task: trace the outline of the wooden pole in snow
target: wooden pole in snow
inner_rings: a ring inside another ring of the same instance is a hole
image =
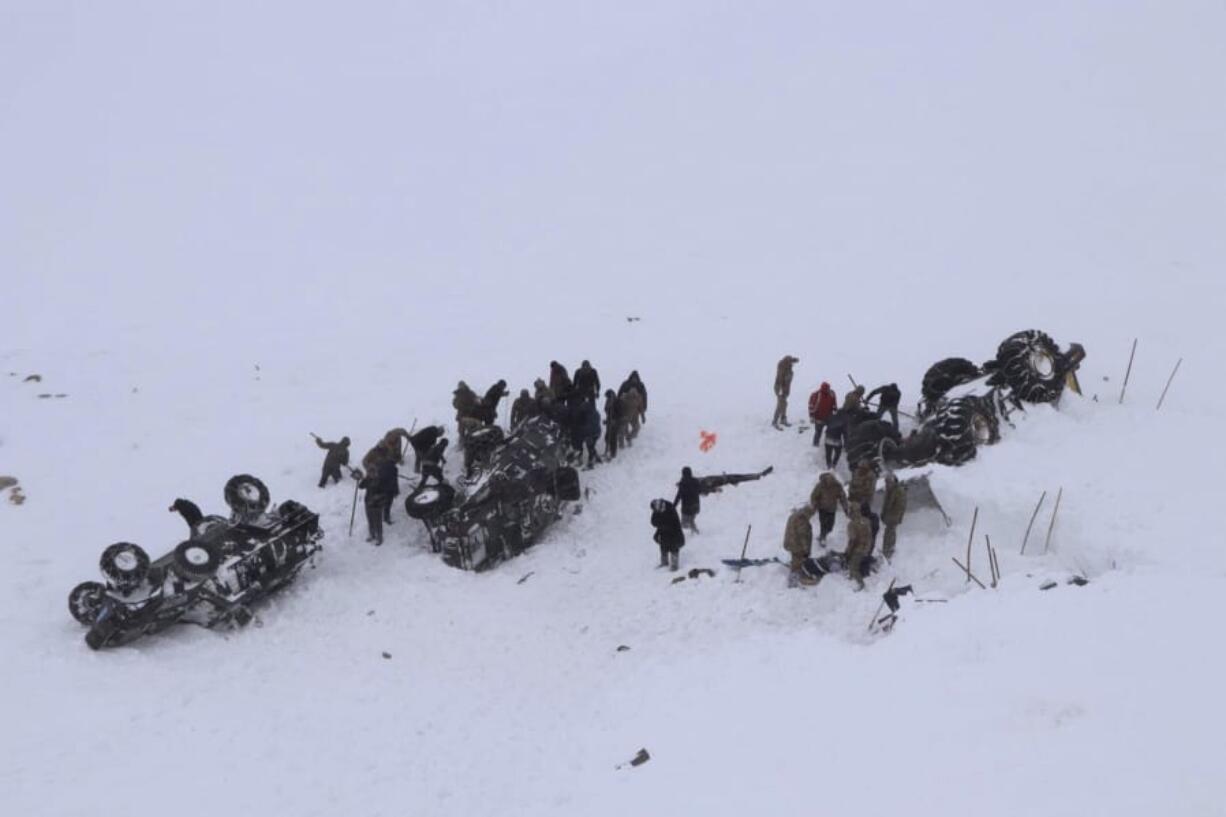
[[[1137,339],[1134,339],[1128,364],[1119,399],[1119,405],[1123,403],[1126,388],[1128,384],[1137,346]]]
[[[976,505],[973,516],[972,524],[968,540],[966,562],[966,569],[968,583],[972,578],[970,566],[971,564],[971,549],[975,530],[977,522],[978,508]]]
[[[989,535],[985,534],[985,548],[990,570],[990,576],[991,586],[995,589],[997,585],[998,577],[995,559]]]
[[[734,583],[741,583],[741,574],[746,556],[748,543],[752,529],[752,523],[747,527],[747,531],[743,546],[740,563],[738,567],[737,576]]]
[[[1024,555],[1028,539],[1037,516],[1045,500],[1046,492],[1044,490],[1034,511],[1027,527],[1020,553]]]
[[[1062,486],[1058,492],[1056,501],[1050,522],[1045,542],[1044,555],[1048,552],[1053,531],[1062,496]]]
[[[1166,384],[1156,407],[1156,410],[1160,410],[1162,406],[1168,390],[1182,362],[1182,357],[1177,362]]]
[[[986,586],[973,575],[968,567],[963,565],[956,557],[951,557],[953,562],[961,569],[965,571],[970,580],[973,580],[981,589],[987,589]]]

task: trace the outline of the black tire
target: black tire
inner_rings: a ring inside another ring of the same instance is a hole
[[[146,552],[136,544],[121,542],[112,545],[103,552],[100,561],[100,568],[103,575],[116,589],[125,592],[135,588],[147,577],[150,561]]]
[[[971,397],[957,398],[944,405],[930,423],[937,437],[937,461],[943,464],[958,466],[976,457],[978,445],[995,443],[999,438],[998,421],[982,399]]]
[[[447,511],[452,507],[455,499],[455,490],[451,485],[444,483],[429,486],[416,490],[407,497],[405,501],[406,514],[411,518],[421,520],[427,520]]]
[[[224,490],[224,499],[234,514],[240,517],[246,517],[257,516],[265,511],[270,503],[270,494],[265,484],[260,480],[250,475],[243,474],[234,476],[226,483]]]
[[[306,508],[302,504],[292,500],[287,500],[279,505],[277,511],[279,517],[283,519],[290,518]]]
[[[923,399],[920,410],[921,416],[933,413],[938,402],[953,388],[976,379],[983,375],[983,369],[971,361],[963,358],[948,358],[935,363],[925,374],[922,382],[921,393]]]
[[[1063,392],[1067,370],[1065,358],[1053,340],[1043,332],[1036,330],[1028,330],[1014,334],[1000,344],[994,364],[996,374],[995,379],[1009,388],[1016,399],[1032,403],[1053,403]]]
[[[98,582],[88,581],[78,585],[69,593],[68,604],[70,613],[75,620],[83,625],[90,626],[95,623],[104,598],[106,589],[104,585]]]
[[[173,563],[177,572],[183,576],[195,579],[206,578],[213,575],[221,564],[223,559],[223,555],[221,549],[212,543],[201,540],[188,540],[179,544],[173,551]]]
[[[582,497],[578,470],[568,466],[564,466],[557,469],[554,475],[554,495],[560,501],[577,501]]]

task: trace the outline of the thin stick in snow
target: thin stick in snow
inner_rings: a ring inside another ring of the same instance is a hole
[[[998,577],[995,558],[989,535],[985,534],[985,548],[990,571],[990,577],[991,585],[994,590],[997,587]]]
[[[738,566],[737,576],[734,583],[741,583],[741,574],[746,556],[748,543],[752,529],[752,523],[747,527],[747,531],[743,546],[740,562]]]
[[[871,632],[876,621],[886,603],[885,600],[885,595],[888,595],[895,585],[896,578],[891,580],[886,592],[883,596],[883,599],[869,623],[867,631]]]
[[[1058,492],[1057,498],[1049,525],[1044,548],[1044,555],[1048,552],[1053,531],[1062,496],[1062,486]]]
[[[976,577],[970,571],[969,567],[965,566],[955,557],[951,557],[952,561],[961,569],[965,571],[970,580],[973,580],[981,589],[987,589],[985,585]]]
[[[1137,339],[1134,339],[1128,364],[1119,399],[1119,405],[1123,403],[1125,393],[1129,380],[1137,346]]]
[[[977,505],[974,511],[971,529],[968,538],[966,561],[966,565],[967,583],[972,579],[970,567],[971,563],[971,549],[975,530],[977,522],[978,510]]]
[[[1034,523],[1046,497],[1046,491],[1043,491],[1039,501],[1033,513],[1027,528],[1026,531],[1020,553],[1024,555],[1028,539]]]
[[[1162,406],[1168,390],[1182,362],[1182,357],[1177,362],[1166,384],[1155,409],[1159,411]]]

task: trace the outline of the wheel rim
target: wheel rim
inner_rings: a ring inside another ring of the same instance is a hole
[[[208,565],[211,560],[211,555],[209,551],[203,548],[195,547],[184,550],[184,559],[191,565],[195,567],[202,567]]]
[[[982,416],[975,416],[972,420],[972,433],[977,443],[985,443],[990,441],[991,437],[991,430],[987,421]]]
[[[1042,350],[1032,350],[1030,357],[1030,363],[1032,368],[1038,376],[1045,378],[1049,378],[1053,376],[1055,372],[1055,363],[1051,356]]]
[[[126,572],[132,572],[138,568],[139,562],[134,553],[129,550],[123,550],[115,555],[113,561],[116,568],[121,571]]]
[[[436,502],[440,496],[440,492],[435,489],[427,489],[416,495],[413,500],[415,505],[426,505]]]
[[[258,503],[260,500],[260,493],[257,487],[249,483],[241,485],[238,492],[243,500],[249,503]]]

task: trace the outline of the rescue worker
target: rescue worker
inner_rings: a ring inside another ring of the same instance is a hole
[[[623,423],[620,402],[612,388],[605,391],[604,411],[605,433],[605,453],[611,459],[617,455],[619,438],[622,433],[621,427]]]
[[[638,391],[640,399],[639,402],[640,408],[638,421],[645,424],[648,404],[648,396],[646,388],[642,381],[638,372],[634,369],[619,388],[618,393],[619,398],[623,396],[627,391],[632,389]]]
[[[855,469],[850,481],[848,493],[848,500],[853,505],[870,504],[874,497],[877,486],[878,476],[877,470],[870,460],[862,460]]]
[[[538,414],[537,404],[530,395],[527,389],[521,389],[519,396],[513,403],[511,408],[510,423],[510,428],[514,429],[524,421]]]
[[[385,459],[389,457],[388,449],[384,446],[382,440],[371,448],[362,459],[361,468],[366,475],[374,475],[377,470],[379,464]]]
[[[631,446],[633,441],[640,431],[640,422],[644,413],[642,396],[638,388],[629,388],[619,397],[620,409],[623,422],[623,434],[622,443],[627,447]]]
[[[880,528],[880,519],[879,515],[873,512],[869,503],[865,502],[860,505],[861,516],[868,521],[871,535],[870,540],[871,544],[870,555],[875,549],[878,535]]]
[[[464,418],[472,416],[480,404],[480,400],[474,391],[463,381],[459,381],[457,388],[453,393],[452,405],[456,412],[456,419],[457,423]]]
[[[446,431],[442,425],[424,427],[410,436],[409,441],[414,453],[414,472],[420,474],[422,470],[422,464],[425,456]]]
[[[896,546],[897,528],[901,524],[907,508],[907,490],[905,485],[899,481],[897,477],[892,471],[887,471],[885,478],[885,491],[881,513],[881,521],[884,526],[883,543],[883,554],[886,559],[892,559]]]
[[[700,533],[695,524],[696,515],[700,514],[702,486],[699,480],[695,478],[690,467],[683,467],[681,478],[677,485],[677,493],[673,504],[680,508],[682,526],[696,534]]]
[[[844,487],[832,472],[826,471],[821,474],[811,494],[809,504],[816,509],[819,519],[819,544],[824,548],[826,539],[834,527],[836,511],[841,507],[845,514],[849,513],[848,499]]]
[[[583,398],[599,399],[601,386],[598,372],[593,368],[588,360],[584,360],[574,374],[573,385],[574,392]]]
[[[809,559],[812,551],[813,531],[811,519],[817,509],[811,504],[806,504],[792,512],[786,523],[783,547],[791,555],[790,568],[790,579],[802,585],[812,585],[817,583],[817,579],[804,570],[805,561]]]
[[[487,425],[495,425],[497,421],[498,406],[503,398],[509,396],[509,390],[505,380],[500,379],[488,389],[481,399],[477,407],[473,412],[473,416],[479,419]]]
[[[774,391],[776,398],[776,407],[772,422],[772,426],[777,429],[790,425],[787,419],[787,404],[793,379],[793,366],[800,359],[788,354],[778,362],[774,384]]]
[[[566,368],[556,361],[550,361],[550,376],[548,385],[556,401],[566,402],[570,396],[573,386]]]
[[[315,439],[317,446],[327,452],[322,466],[321,475],[318,487],[324,488],[329,478],[333,479],[336,484],[342,481],[342,467],[347,466],[350,458],[349,452],[350,440],[346,435],[338,442],[326,442],[313,433],[310,435]]]
[[[847,548],[844,555],[846,568],[848,577],[857,584],[857,589],[864,589],[865,561],[871,554],[871,530],[868,520],[862,516],[859,505],[852,505],[847,528]]]
[[[654,529],[653,540],[658,544],[660,551],[660,567],[669,567],[673,572],[679,569],[679,552],[685,543],[684,532],[675,505],[662,498],[651,501],[651,523]]]
[[[438,484],[445,484],[443,466],[446,461],[444,454],[449,442],[447,438],[441,436],[421,458],[421,472],[422,476],[417,489],[424,488],[429,478],[434,478]]]
[[[876,396],[880,397],[875,416],[879,419],[887,412],[891,415],[891,421],[895,431],[899,431],[898,409],[901,397],[901,392],[895,382],[879,387],[868,393],[866,400],[870,401]]]
[[[359,487],[365,490],[364,505],[368,526],[368,541],[379,547],[383,542],[383,524],[391,524],[390,509],[395,497],[399,493],[398,474],[395,463],[390,457],[385,455],[376,464],[375,471],[368,471],[359,483]]]
[[[845,438],[850,425],[850,415],[842,409],[833,413],[825,424],[825,445],[826,465],[828,469],[834,469],[838,464],[843,450]]]
[[[819,447],[822,433],[826,423],[838,407],[838,397],[828,382],[822,382],[818,390],[812,393],[809,399],[809,417],[814,426],[813,447]]]
[[[580,402],[579,415],[580,440],[587,452],[588,458],[586,468],[590,469],[602,461],[597,451],[597,443],[600,439],[602,423],[600,414],[593,398],[585,398]]]
[[[388,453],[397,464],[403,464],[404,450],[401,444],[401,440],[412,441],[409,432],[403,428],[396,428],[388,431],[381,440],[380,444],[386,449]]]
[[[858,385],[851,391],[846,394],[843,402],[842,409],[846,412],[853,412],[861,409],[865,390],[863,386]]]

